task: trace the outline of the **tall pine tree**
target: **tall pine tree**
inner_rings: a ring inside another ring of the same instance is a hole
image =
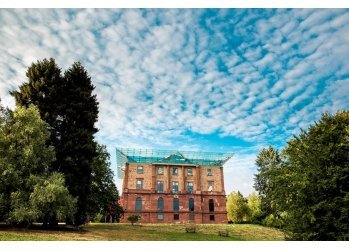
[[[77,225],[83,224],[86,220],[87,216],[87,205],[91,184],[91,167],[93,159],[96,155],[96,144],[93,140],[94,135],[97,131],[94,125],[98,117],[98,103],[95,95],[92,94],[94,87],[87,72],[79,62],[75,63],[65,72],[63,78],[59,68],[56,64],[54,58],[49,60],[45,59],[32,64],[27,71],[28,82],[21,85],[19,91],[14,91],[10,93],[15,97],[17,105],[22,105],[27,106],[32,103],[39,107],[41,118],[48,123],[51,134],[49,143],[55,147],[56,155],[57,160],[51,164],[51,171],[58,171],[64,174],[69,191],[73,196],[78,198],[77,209],[74,223]]]
[[[75,224],[81,224],[85,222],[87,217],[88,199],[91,189],[91,175],[93,160],[97,155],[96,144],[93,139],[96,132],[95,123],[98,117],[98,103],[95,95],[92,94],[94,87],[87,72],[80,63],[75,63],[64,73],[65,85],[65,92],[61,99],[65,104],[62,125],[62,132],[59,150],[56,155],[62,161],[58,169],[66,175],[66,181],[71,193],[74,197],[78,197],[78,203],[77,205],[78,211],[75,217]]]

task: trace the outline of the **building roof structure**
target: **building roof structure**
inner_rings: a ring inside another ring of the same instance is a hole
[[[232,153],[205,152],[189,151],[168,150],[146,149],[119,148],[116,148],[117,173],[119,178],[122,178],[123,172],[124,167],[126,162],[141,163],[178,164],[186,164],[212,166],[221,166],[229,160],[233,155]]]

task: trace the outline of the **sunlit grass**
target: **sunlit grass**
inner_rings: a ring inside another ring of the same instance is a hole
[[[42,230],[41,228],[29,229],[20,229],[8,227],[4,227],[0,228],[0,240],[4,241],[19,240],[30,241],[39,240],[53,240],[58,241],[77,240],[82,241],[86,240],[95,241],[105,240],[116,241],[237,241],[253,240],[257,241],[266,240],[284,240],[284,234],[279,230],[258,225],[244,224],[229,225],[227,224],[217,225],[211,224],[207,225],[203,224],[196,225],[196,233],[186,233],[184,229],[188,226],[184,224],[137,224],[133,226],[129,224],[96,223],[92,223],[83,227],[81,231],[68,230],[63,227],[58,230]],[[228,230],[229,237],[218,236],[218,231]]]

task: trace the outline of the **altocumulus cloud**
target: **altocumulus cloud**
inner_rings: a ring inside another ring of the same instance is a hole
[[[8,93],[26,80],[25,73],[27,66],[39,59],[53,57],[64,70],[75,61],[81,61],[90,74],[96,87],[95,91],[100,103],[97,140],[107,145],[113,155],[115,146],[191,149],[197,150],[228,151],[235,153],[235,159],[228,162],[226,170],[227,192],[239,189],[246,195],[252,191],[255,155],[261,147],[271,144],[281,148],[287,139],[319,118],[322,112],[334,112],[339,109],[348,108],[349,42],[349,11],[344,9],[296,9],[292,10],[274,9],[263,10],[253,9],[196,10],[186,9],[146,9],[142,10],[134,9],[115,10],[111,9],[17,9],[11,10],[1,9],[0,14],[0,52],[0,94],[3,104],[12,107],[15,103]]]

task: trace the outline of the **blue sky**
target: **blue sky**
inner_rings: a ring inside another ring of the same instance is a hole
[[[14,101],[7,91],[15,89],[26,80],[25,71],[30,64],[39,59],[53,57],[64,71],[75,61],[80,61],[91,75],[100,106],[97,140],[107,145],[112,157],[112,167],[115,171],[115,147],[126,147],[233,152],[234,156],[225,166],[225,183],[227,193],[238,190],[247,195],[253,191],[254,160],[259,150],[269,144],[281,149],[288,139],[321,117],[321,112],[332,112],[349,107],[349,11],[344,9],[96,9],[0,9],[0,95],[3,105],[14,108]],[[115,180],[120,190],[121,180]]]

